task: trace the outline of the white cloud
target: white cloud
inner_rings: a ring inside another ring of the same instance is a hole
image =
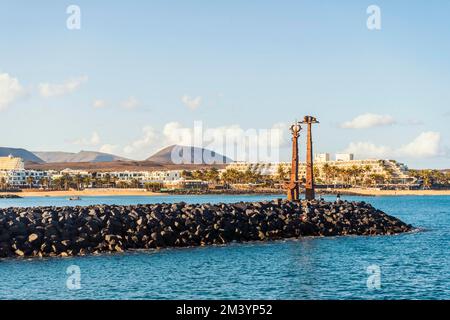
[[[126,109],[133,109],[137,108],[140,104],[139,100],[134,97],[135,96],[130,96],[128,99],[122,102],[121,106]]]
[[[129,155],[130,154],[134,154],[138,153],[142,155],[143,151],[147,151],[145,149],[149,147],[153,146],[157,143],[158,139],[158,137],[155,131],[152,127],[148,126],[147,126],[142,129],[143,135],[142,137],[134,141],[130,144],[124,147],[123,152]]]
[[[200,96],[195,97],[191,97],[187,95],[184,95],[181,99],[181,100],[186,106],[192,110],[196,110],[201,104],[202,101],[202,97]]]
[[[19,82],[17,78],[12,77],[6,73],[2,73],[0,76],[0,111],[7,108],[11,104],[19,98],[24,95],[25,91]]]
[[[430,157],[442,156],[444,153],[441,144],[441,137],[440,133],[436,132],[423,132],[416,138],[412,142],[405,145],[398,150],[398,154],[413,157],[417,157],[421,158]]]
[[[430,158],[444,156],[445,152],[442,146],[441,136],[439,132],[423,132],[412,141],[411,142],[397,148],[380,145],[376,145],[370,142],[353,142],[342,152],[349,153],[353,153],[357,156],[361,157],[378,158],[398,157],[405,158],[405,157],[412,158]]]
[[[238,125],[233,125],[210,128],[204,127],[201,122],[195,122],[193,127],[185,127],[178,122],[169,122],[163,126],[162,130],[158,132],[152,127],[144,127],[142,137],[132,142],[123,148],[124,153],[133,158],[145,158],[152,154],[154,151],[170,145],[194,146],[206,148],[228,156],[231,158],[238,160],[240,156],[244,157],[251,156],[266,158],[270,155],[279,156],[278,151],[285,143],[286,133],[288,129],[286,125],[279,123],[270,128],[264,129],[244,129]]]
[[[351,142],[347,148],[342,152],[347,153],[352,153],[358,156],[366,157],[371,158],[385,158],[389,156],[392,152],[391,148],[384,146],[380,145],[378,146],[370,142]]]
[[[177,122],[168,122],[163,128],[162,134],[163,134],[164,143],[168,145],[172,145],[176,144],[181,145],[193,145],[193,137],[194,133],[192,128],[183,128],[181,124]]]
[[[99,148],[99,152],[110,154],[114,154],[118,148],[118,146],[116,145],[108,144],[104,144]]]
[[[426,123],[422,120],[416,119],[410,119],[406,121],[406,125],[414,126],[418,126],[423,125]]]
[[[100,144],[102,142],[98,133],[94,131],[91,136],[90,138],[83,138],[73,141],[73,144],[84,146],[96,146]]]
[[[61,84],[43,83],[39,84],[39,89],[40,95],[46,98],[65,95],[71,93],[75,91],[84,83],[88,81],[88,76],[81,76],[79,77],[70,79]]]
[[[392,116],[388,115],[383,115],[368,113],[357,116],[353,120],[345,122],[341,125],[342,128],[355,129],[361,129],[377,127],[390,125],[395,124],[395,120]]]
[[[106,101],[101,99],[97,99],[93,101],[92,106],[97,109],[103,108],[106,107]]]

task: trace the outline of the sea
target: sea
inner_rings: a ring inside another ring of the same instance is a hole
[[[63,258],[0,259],[0,299],[239,299],[276,299],[298,300],[321,299],[431,299],[450,299],[450,196],[384,196],[380,197],[344,196],[343,201],[364,201],[416,227],[414,232],[392,236],[371,236],[315,237],[268,242],[234,243],[222,246],[136,251],[119,254],[106,254],[91,256]],[[172,196],[158,196],[84,197],[79,201],[70,201],[66,198],[42,198],[0,199],[0,208],[15,207],[92,205],[97,204],[132,204],[184,202],[191,203],[212,203],[269,200],[282,197],[274,195],[226,195]],[[326,196],[327,200],[334,201],[333,196]]]

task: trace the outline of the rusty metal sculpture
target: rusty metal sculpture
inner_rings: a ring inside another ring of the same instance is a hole
[[[312,129],[312,124],[319,123],[315,117],[309,116],[305,116],[304,121],[300,122],[303,124],[307,124],[308,128],[307,129],[307,143],[306,166],[306,175],[305,192],[305,196],[306,200],[311,200],[315,199],[315,190],[314,177],[313,154]]]
[[[293,201],[299,201],[299,183],[298,179],[299,167],[298,139],[300,135],[300,132],[302,129],[298,121],[296,121],[290,128],[292,135],[292,142],[293,140],[292,149],[292,160],[291,171],[290,182],[285,185],[287,189],[287,196],[288,200]]]

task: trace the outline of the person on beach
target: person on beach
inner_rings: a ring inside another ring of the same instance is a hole
[[[341,202],[341,196],[339,192],[337,195],[336,202],[339,202],[337,203]]]

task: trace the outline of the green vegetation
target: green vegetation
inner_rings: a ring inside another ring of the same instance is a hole
[[[147,191],[158,192],[160,192],[164,187],[162,183],[154,182],[147,182],[149,183],[145,183],[144,186]]]
[[[437,170],[410,170],[410,174],[421,182],[424,188],[446,188],[450,187],[450,172],[445,172]]]
[[[390,183],[393,176],[393,172],[391,168],[386,166],[384,168],[384,174],[375,173],[371,172],[371,167],[369,166],[360,167],[355,165],[349,168],[341,168],[327,164],[322,165],[322,179],[317,179],[318,184],[319,183],[330,185],[349,185],[357,187],[362,186],[367,187]]]

